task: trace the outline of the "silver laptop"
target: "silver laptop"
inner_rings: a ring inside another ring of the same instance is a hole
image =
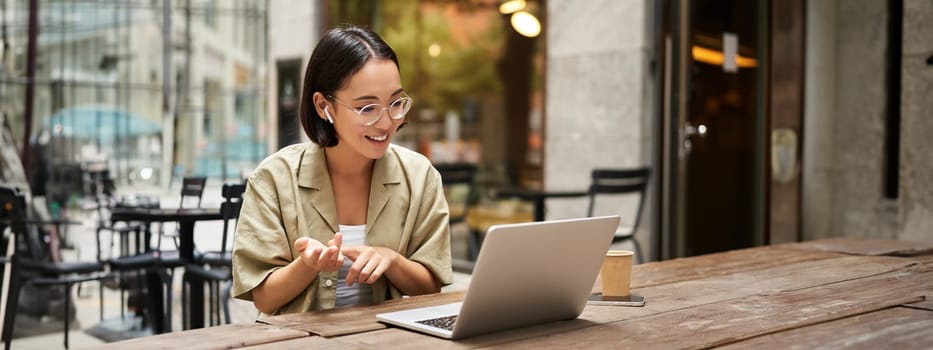
[[[493,226],[488,231],[474,269],[473,275],[463,302],[378,314],[377,320],[448,339],[457,339],[491,332],[560,320],[574,319],[582,313],[600,267],[620,220],[618,216],[600,217]]]

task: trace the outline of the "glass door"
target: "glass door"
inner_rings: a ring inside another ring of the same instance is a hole
[[[767,46],[765,1],[717,0],[674,0],[663,3],[668,6],[662,12],[662,34],[660,42],[664,69],[662,109],[664,124],[664,141],[662,179],[662,259],[689,256],[754,246],[763,242],[762,226],[764,207],[763,165],[765,116],[764,65]]]

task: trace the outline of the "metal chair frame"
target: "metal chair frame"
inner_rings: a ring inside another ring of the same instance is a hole
[[[627,169],[594,169],[591,174],[592,182],[589,189],[589,203],[586,216],[592,217],[594,213],[596,198],[601,195],[616,195],[638,193],[639,197],[637,209],[630,232],[624,233],[617,232],[613,239],[613,243],[631,240],[634,246],[635,253],[639,262],[644,262],[639,243],[635,238],[635,234],[639,225],[644,205],[650,173],[650,169],[646,167]]]

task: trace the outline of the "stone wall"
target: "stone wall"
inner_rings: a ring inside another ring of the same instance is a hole
[[[928,116],[933,107],[932,69],[923,62],[933,49],[930,45],[933,4],[924,0],[905,0],[902,71],[900,185],[898,199],[886,199],[883,192],[885,113],[885,81],[887,38],[887,2],[868,0],[808,1],[808,14],[805,129],[803,192],[803,233],[805,239],[845,236],[864,236],[933,242],[933,166],[928,139],[933,126]]]
[[[933,242],[933,149],[930,139],[933,134],[933,67],[927,64],[926,60],[933,55],[933,2],[926,0],[904,0],[904,6],[901,113],[901,141],[899,211],[898,239]]]
[[[894,238],[896,226],[896,201],[884,198],[883,190],[885,114],[885,80],[887,36],[886,2],[870,0],[836,1],[836,33],[834,125],[833,130],[834,153],[832,163],[834,168],[832,201],[834,205],[833,221],[834,235],[867,236]]]
[[[827,238],[832,236],[833,216],[831,191],[834,182],[833,161],[833,127],[835,119],[834,115],[835,65],[836,50],[835,43],[836,17],[834,1],[807,1],[807,7],[805,57],[805,96],[803,126],[803,131],[802,206],[801,224],[805,239]]]
[[[277,109],[278,91],[277,63],[286,60],[299,59],[303,62],[301,71],[303,76],[305,65],[320,37],[320,2],[315,2],[299,0],[278,0],[269,2],[268,47],[268,62],[267,113],[268,118],[265,124],[269,137],[267,137],[267,150],[278,150],[278,113]],[[307,140],[303,132],[300,132],[302,139]]]
[[[651,43],[647,26],[652,9],[648,0],[547,1],[546,127],[544,183],[547,190],[584,190],[590,182],[590,171],[596,167],[631,167],[650,164],[651,128],[650,106],[644,101],[650,92],[645,88],[650,81],[646,66]],[[547,219],[578,217],[586,215],[587,204],[585,200],[554,199],[548,201]],[[607,210],[602,214],[622,214],[630,222],[636,207],[634,199],[626,198],[617,203],[599,203]],[[649,248],[645,226],[643,224],[639,238],[643,247]]]

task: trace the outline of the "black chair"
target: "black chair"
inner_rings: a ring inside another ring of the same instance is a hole
[[[97,260],[102,261],[110,256],[105,257],[103,253],[103,248],[100,244],[100,236],[102,232],[110,232],[111,236],[110,241],[110,247],[112,251],[114,241],[120,241],[120,254],[125,255],[130,254],[129,236],[136,238],[135,248],[138,252],[142,248],[142,243],[139,238],[143,228],[138,224],[132,223],[118,224],[112,223],[109,219],[109,212],[114,206],[118,205],[115,195],[115,186],[113,178],[101,178],[95,189],[99,192],[95,194],[96,204],[95,208],[98,220],[97,224],[96,233],[98,241]],[[115,236],[119,236],[119,240],[115,239]]]
[[[449,222],[452,227],[454,224],[465,223],[467,218],[470,206],[474,204],[473,197],[475,196],[474,189],[474,181],[477,171],[477,166],[473,164],[459,163],[450,163],[446,164],[434,164],[441,177],[450,212]],[[467,272],[471,272],[481,244],[480,240],[479,233],[472,229],[469,229],[467,238],[468,250],[468,261],[464,261],[459,259],[454,259],[453,264],[455,269]],[[455,194],[453,190],[459,187],[466,187],[466,193]]]
[[[207,251],[200,253],[196,253],[195,259],[197,263],[211,265],[230,265],[232,260],[232,253],[227,245],[233,240],[228,240],[228,236],[230,229],[234,229],[239,217],[239,211],[242,205],[242,197],[247,185],[245,184],[224,184],[222,187],[222,197],[225,199],[221,206],[221,214],[224,221],[220,250],[211,251]],[[229,220],[234,220],[234,226],[229,226]]]
[[[184,208],[186,198],[193,197],[197,199],[197,207],[201,208],[202,197],[206,182],[206,177],[184,177],[182,183],[180,203],[179,204],[179,208]]]
[[[592,182],[589,191],[589,203],[587,216],[594,217],[597,197],[608,195],[615,195],[638,194],[638,206],[631,226],[626,228],[622,227],[617,231],[613,239],[613,243],[631,240],[634,246],[635,253],[639,262],[644,262],[639,243],[634,237],[639,224],[645,200],[650,171],[647,167],[628,169],[594,169],[591,174]]]
[[[246,189],[246,184],[224,184],[222,188],[222,195],[225,200],[221,206],[221,213],[223,221],[223,230],[221,240],[220,251],[209,251],[198,254],[195,258],[196,262],[185,266],[185,274],[183,281],[182,299],[183,303],[183,328],[188,330],[189,326],[187,308],[189,295],[188,290],[188,283],[208,283],[209,291],[209,308],[210,326],[220,324],[220,310],[223,309],[224,323],[228,324],[231,322],[229,305],[230,291],[232,284],[232,253],[228,247],[228,238],[231,230],[235,230],[242,204],[242,196]],[[219,295],[221,283],[226,283],[223,296]],[[232,220],[234,225],[229,225]]]
[[[0,233],[8,226],[13,234],[7,244],[13,244],[13,255],[6,259],[11,266],[7,296],[2,337],[7,350],[11,347],[12,336],[22,287],[28,284],[38,287],[60,285],[64,286],[64,347],[68,349],[69,323],[70,319],[69,312],[70,307],[71,288],[74,284],[109,278],[103,272],[105,267],[98,262],[88,262],[58,263],[50,261],[48,247],[45,243],[40,230],[29,228],[26,224],[26,206],[25,195],[10,187],[0,186]],[[100,289],[102,303],[102,289]]]
[[[196,200],[196,208],[200,208],[201,206],[203,194],[206,183],[206,177],[183,177],[178,208],[186,208],[186,199],[190,203],[192,198]],[[175,232],[170,234],[165,234],[165,236],[172,238],[177,250],[180,244],[179,239],[179,233],[177,227]],[[160,223],[160,235],[163,234]]]

